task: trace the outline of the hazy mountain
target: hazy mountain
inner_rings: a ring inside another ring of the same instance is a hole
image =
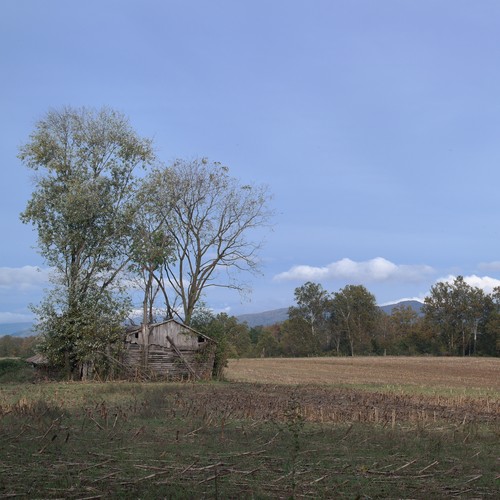
[[[396,303],[380,306],[380,309],[387,314],[391,314],[393,309],[397,307],[411,307],[417,314],[422,315],[422,309],[423,303],[416,300],[404,300]]]
[[[281,323],[288,319],[288,308],[282,308],[258,313],[246,314],[237,316],[237,320],[241,323],[246,323],[251,328],[257,326],[267,326],[278,323]]]
[[[29,322],[25,322],[23,323],[6,323],[0,324],[0,336],[9,335],[19,337],[26,337],[34,335],[33,329],[33,323]]]
[[[238,321],[242,323],[246,322],[249,327],[263,326],[267,326],[278,323],[281,323],[288,319],[288,308],[280,308],[282,309],[271,310],[260,313],[246,314],[237,316]],[[420,315],[421,313],[422,303],[415,300],[404,300],[396,303],[380,306],[380,309],[385,313],[390,315],[395,307],[402,306],[409,306]]]

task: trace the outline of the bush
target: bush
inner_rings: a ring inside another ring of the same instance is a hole
[[[34,380],[35,376],[34,369],[23,360],[11,358],[6,358],[4,359],[0,359],[0,383],[13,382],[29,382]]]

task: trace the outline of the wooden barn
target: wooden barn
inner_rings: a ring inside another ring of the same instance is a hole
[[[215,341],[178,321],[171,319],[163,322],[149,325],[144,330],[142,326],[129,328],[126,335],[123,362],[130,369],[144,370],[156,376],[175,379],[187,378],[202,379],[207,379],[211,378],[214,362],[216,345]]]
[[[60,377],[61,374],[59,370],[50,364],[48,358],[44,354],[38,353],[24,360],[28,363],[34,368],[35,372],[37,378],[42,379],[48,379]]]

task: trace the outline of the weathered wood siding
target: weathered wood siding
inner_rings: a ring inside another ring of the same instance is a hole
[[[128,334],[126,340],[123,362],[133,370],[145,369],[157,376],[174,379],[194,377],[189,368],[196,372],[196,377],[203,379],[211,378],[215,354],[215,343],[206,337],[175,321],[171,320],[166,322],[150,326],[149,339],[147,350],[147,361],[144,360],[146,350],[143,345],[141,331],[137,330]],[[169,339],[171,339],[178,351],[172,347]]]

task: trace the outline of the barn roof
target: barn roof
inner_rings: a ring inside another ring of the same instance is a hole
[[[181,322],[175,319],[171,318],[160,322],[148,324],[150,328],[162,325],[173,322],[183,328],[189,330],[193,333],[204,338],[209,341],[216,343],[216,341],[204,334]],[[127,334],[129,334],[141,331],[142,326],[134,326],[127,328]]]
[[[31,357],[26,359],[25,361],[34,365],[47,365],[49,364],[48,359],[44,354],[38,353]]]

